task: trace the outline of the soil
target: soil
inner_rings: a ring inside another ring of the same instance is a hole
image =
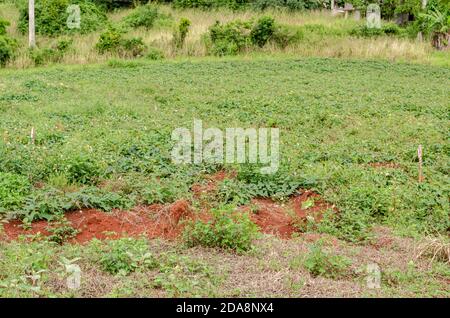
[[[232,178],[233,174],[219,172],[208,177],[205,184],[195,185],[191,188],[196,198],[204,198],[205,202],[199,201],[203,207],[200,213],[193,213],[189,202],[185,200],[180,200],[168,205],[161,205],[139,206],[130,211],[114,211],[110,213],[89,209],[66,213],[65,217],[70,223],[72,227],[78,230],[78,234],[69,242],[76,243],[85,243],[95,238],[101,240],[126,236],[134,237],[144,235],[150,239],[161,237],[167,239],[175,239],[181,234],[184,226],[184,220],[195,219],[205,222],[211,218],[208,212],[208,194],[216,190],[218,182],[227,178]],[[261,232],[275,235],[284,239],[289,239],[296,233],[302,232],[307,222],[307,218],[312,217],[317,223],[321,220],[323,212],[330,209],[335,210],[335,207],[327,203],[316,193],[312,191],[301,189],[285,203],[279,203],[269,199],[254,199],[249,205],[238,208],[242,213],[249,213],[251,220],[259,226]],[[53,226],[52,222],[42,221],[33,222],[30,228],[24,228],[18,219],[4,224],[4,232],[9,240],[16,239],[21,235],[35,235],[39,233],[46,236],[50,235],[48,228]]]
[[[299,190],[299,194],[290,198],[285,204],[280,204],[269,199],[253,199],[251,205],[244,208],[244,210],[249,212],[251,218],[260,228],[263,233],[272,234],[276,235],[282,238],[289,239],[296,233],[301,232],[307,221],[307,217],[311,217],[318,222],[320,221],[324,212],[329,209],[335,210],[335,207],[323,201],[318,194],[308,190]]]
[[[79,233],[70,242],[85,243],[95,238],[97,239],[118,238],[124,236],[130,236],[134,237],[144,235],[151,239],[152,238],[161,237],[169,239],[175,238],[181,233],[182,227],[181,220],[192,216],[189,203],[183,199],[170,205],[155,205],[138,207],[130,211],[116,211],[109,213],[103,212],[96,210],[83,210],[66,213],[65,217]],[[18,220],[14,220],[4,224],[4,231],[8,239],[16,239],[21,235],[35,235],[39,233],[43,235],[49,235],[48,228],[52,223],[45,221],[32,222],[31,228],[27,229],[22,226],[22,222]]]

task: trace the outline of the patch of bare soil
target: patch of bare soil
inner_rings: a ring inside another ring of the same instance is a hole
[[[324,212],[330,209],[336,210],[334,206],[325,202],[317,193],[309,190],[299,190],[299,194],[290,198],[288,202],[284,204],[280,204],[269,199],[256,199],[252,200],[252,204],[243,208],[244,210],[249,212],[251,218],[260,228],[262,232],[276,235],[282,238],[289,239],[295,233],[300,232],[306,223],[309,216],[319,223]]]
[[[124,236],[137,236],[144,235],[150,238],[162,237],[169,239],[175,238],[180,234],[182,229],[181,220],[193,216],[189,204],[186,200],[180,200],[170,205],[154,205],[142,207],[138,207],[131,211],[116,211],[111,213],[107,213],[95,210],[84,210],[68,213],[65,216],[72,226],[80,232],[70,242],[84,243],[94,238],[98,239],[117,238]],[[15,220],[4,224],[4,231],[8,239],[16,239],[21,235],[34,235],[40,233],[46,236],[50,234],[47,229],[52,226],[51,222],[43,221],[33,222],[30,228],[24,228],[21,221]]]

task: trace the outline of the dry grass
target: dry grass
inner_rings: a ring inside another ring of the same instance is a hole
[[[300,26],[306,24],[319,24],[330,27],[347,30],[355,26],[356,22],[351,19],[346,20],[341,17],[333,17],[327,12],[298,12],[268,11],[263,13],[251,11],[234,12],[229,10],[223,9],[216,11],[206,11],[190,9],[186,10],[177,10],[167,6],[161,6],[161,11],[172,16],[175,22],[184,17],[190,19],[192,23],[185,45],[182,49],[175,49],[172,44],[172,26],[167,24],[157,24],[152,30],[139,29],[130,31],[128,37],[141,37],[146,45],[161,49],[167,58],[194,56],[199,57],[206,56],[208,52],[202,40],[202,36],[215,21],[225,22],[238,19],[246,20],[269,14],[284,24],[294,26]],[[304,42],[289,46],[284,49],[269,45],[262,49],[257,49],[249,54],[283,54],[303,57],[312,56],[369,59],[379,58],[394,61],[413,61],[427,63],[431,61],[432,50],[430,44],[406,39],[400,39],[383,37],[370,39],[360,39],[344,37],[327,37],[317,41]],[[99,36],[99,32],[86,35],[78,35],[73,37],[73,49],[64,56],[61,62],[68,64],[78,64],[101,63],[109,60],[115,56],[108,54],[101,55],[94,48]],[[0,6],[0,15],[12,22],[8,32],[20,41],[20,49],[16,59],[9,63],[8,67],[23,68],[33,66],[33,62],[30,58],[27,48],[27,38],[19,33],[17,26],[18,12],[12,4],[5,4]],[[38,47],[48,47],[59,39],[38,36]],[[110,14],[109,19],[115,22],[119,21],[131,11],[124,10]]]
[[[441,237],[428,237],[419,244],[417,248],[417,254],[416,258],[418,259],[422,257],[428,257],[430,260],[430,266],[436,260],[441,261],[450,265],[450,243],[447,238]]]

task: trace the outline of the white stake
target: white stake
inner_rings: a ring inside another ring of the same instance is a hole
[[[34,48],[36,46],[35,33],[35,4],[34,0],[29,0],[29,8],[28,6],[29,12],[29,46],[30,48]]]
[[[423,182],[424,179],[422,171],[423,171],[422,168],[423,163],[422,158],[422,145],[419,145],[418,147],[418,151],[419,169],[418,181],[421,182]]]
[[[36,136],[35,132],[35,128],[33,127],[32,126],[30,135],[31,143],[34,144],[35,144],[35,134]]]

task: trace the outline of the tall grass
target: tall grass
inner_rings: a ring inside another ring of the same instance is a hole
[[[226,22],[238,19],[245,20],[259,17],[263,15],[271,15],[280,23],[294,27],[299,27],[306,24],[316,24],[325,26],[344,33],[356,26],[358,22],[351,19],[345,19],[331,16],[329,12],[291,12],[276,10],[269,10],[264,12],[248,11],[233,11],[225,9],[206,11],[194,9],[178,10],[166,5],[160,5],[160,11],[173,17],[173,22],[156,23],[152,30],[140,29],[131,30],[126,36],[133,37],[141,37],[146,45],[156,48],[162,51],[167,58],[194,56],[200,57],[209,54],[201,37],[207,32],[209,27],[217,21]],[[252,50],[264,54],[278,54],[282,53],[299,57],[312,56],[372,59],[377,58],[391,60],[413,61],[425,63],[432,62],[433,50],[428,43],[407,39],[384,37],[365,39],[346,36],[336,36],[324,35],[318,38],[305,39],[299,43],[290,45],[283,49],[272,45]],[[72,49],[66,53],[60,62],[68,64],[83,64],[104,62],[115,56],[110,54],[100,54],[94,49],[100,32],[84,35],[74,35]],[[0,4],[0,15],[11,22],[8,32],[20,42],[20,48],[15,59],[9,63],[6,67],[23,68],[33,66],[27,47],[27,37],[17,30],[18,11],[13,4]],[[183,48],[175,49],[172,44],[173,25],[183,17],[188,18],[192,23]],[[48,47],[59,39],[38,36],[37,41],[39,47]],[[111,21],[118,22],[132,10],[121,10],[108,15]],[[243,54],[254,54],[252,51]]]

